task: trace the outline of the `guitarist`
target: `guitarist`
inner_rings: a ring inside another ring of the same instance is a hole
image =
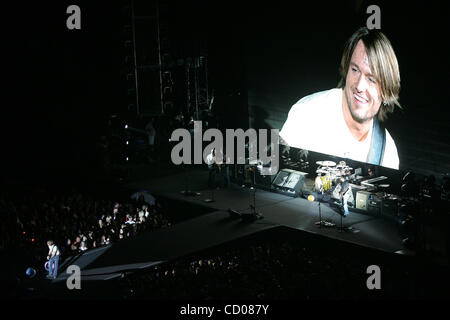
[[[212,189],[215,188],[216,173],[217,169],[216,160],[216,152],[215,148],[213,148],[210,154],[207,155],[206,159],[206,163],[208,166],[209,175],[208,182],[208,187]]]
[[[342,205],[344,211],[343,216],[346,217],[349,213],[348,207],[347,203],[350,197],[351,192],[351,188],[349,182],[346,178],[342,177],[340,179],[341,190],[340,188],[340,197]]]

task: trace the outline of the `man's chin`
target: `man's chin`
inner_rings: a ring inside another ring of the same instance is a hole
[[[371,117],[370,117],[366,114],[360,114],[356,112],[353,110],[351,110],[351,113],[353,120],[361,124],[365,123],[366,122],[371,120],[373,118]]]

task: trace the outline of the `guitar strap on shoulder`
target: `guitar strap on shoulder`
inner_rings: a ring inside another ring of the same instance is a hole
[[[385,148],[386,141],[386,137],[385,128],[381,125],[376,117],[374,117],[373,122],[372,138],[371,143],[370,150],[368,155],[367,162],[374,165],[380,165],[383,159]]]

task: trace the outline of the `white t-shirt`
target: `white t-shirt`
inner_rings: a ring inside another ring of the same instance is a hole
[[[60,255],[60,252],[57,246],[55,245],[53,245],[49,247],[49,251],[48,255],[51,257],[53,255],[55,256]]]
[[[367,162],[369,152],[372,138],[372,127],[371,127],[366,139],[360,142],[354,138],[345,122],[342,110],[342,98],[343,90],[337,88],[312,94],[303,98],[294,105],[289,112],[288,117],[279,135],[289,146],[355,160],[362,162]],[[384,155],[381,165],[387,167],[395,169],[399,169],[399,160],[396,146],[388,131],[386,129],[386,142]]]
[[[207,155],[206,160],[206,164],[209,166],[214,165],[212,164],[216,163],[216,160],[215,155],[214,157],[212,153],[211,153]]]

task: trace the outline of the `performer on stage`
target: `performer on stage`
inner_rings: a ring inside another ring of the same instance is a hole
[[[216,173],[217,169],[216,160],[216,152],[215,148],[213,148],[210,154],[207,155],[206,159],[206,163],[208,166],[209,174],[208,183],[208,187],[212,189],[215,188]]]
[[[343,177],[341,177],[340,180],[340,187],[341,185],[340,192],[340,197],[342,205],[344,211],[343,216],[345,217],[349,214],[348,205],[347,203],[350,197],[351,193],[351,188],[349,183],[347,179]]]
[[[371,167],[370,166],[367,170],[367,175],[369,179],[375,178],[375,173],[373,168]]]
[[[55,279],[57,275],[59,260],[60,252],[58,248],[51,239],[47,243],[49,249],[48,256],[47,255],[49,274],[48,272],[47,278]]]
[[[323,184],[321,174],[319,174],[315,179],[315,185],[314,183],[315,189],[315,191],[320,192],[318,193],[323,194]]]
[[[231,185],[230,176],[230,169],[231,159],[228,155],[224,155],[224,160],[222,164],[220,164],[220,170],[222,178],[221,181],[221,186],[225,188],[227,188]]]
[[[303,98],[292,107],[280,133],[281,142],[290,146],[383,166],[395,169],[399,169],[399,160],[395,143],[387,130],[382,127],[381,123],[395,107],[399,106],[400,76],[399,68],[396,56],[390,42],[384,34],[378,30],[369,30],[364,27],[356,31],[347,42],[341,61],[340,70],[341,79],[337,88],[312,94]],[[312,139],[309,132],[316,132],[318,124],[327,130],[321,130]]]

